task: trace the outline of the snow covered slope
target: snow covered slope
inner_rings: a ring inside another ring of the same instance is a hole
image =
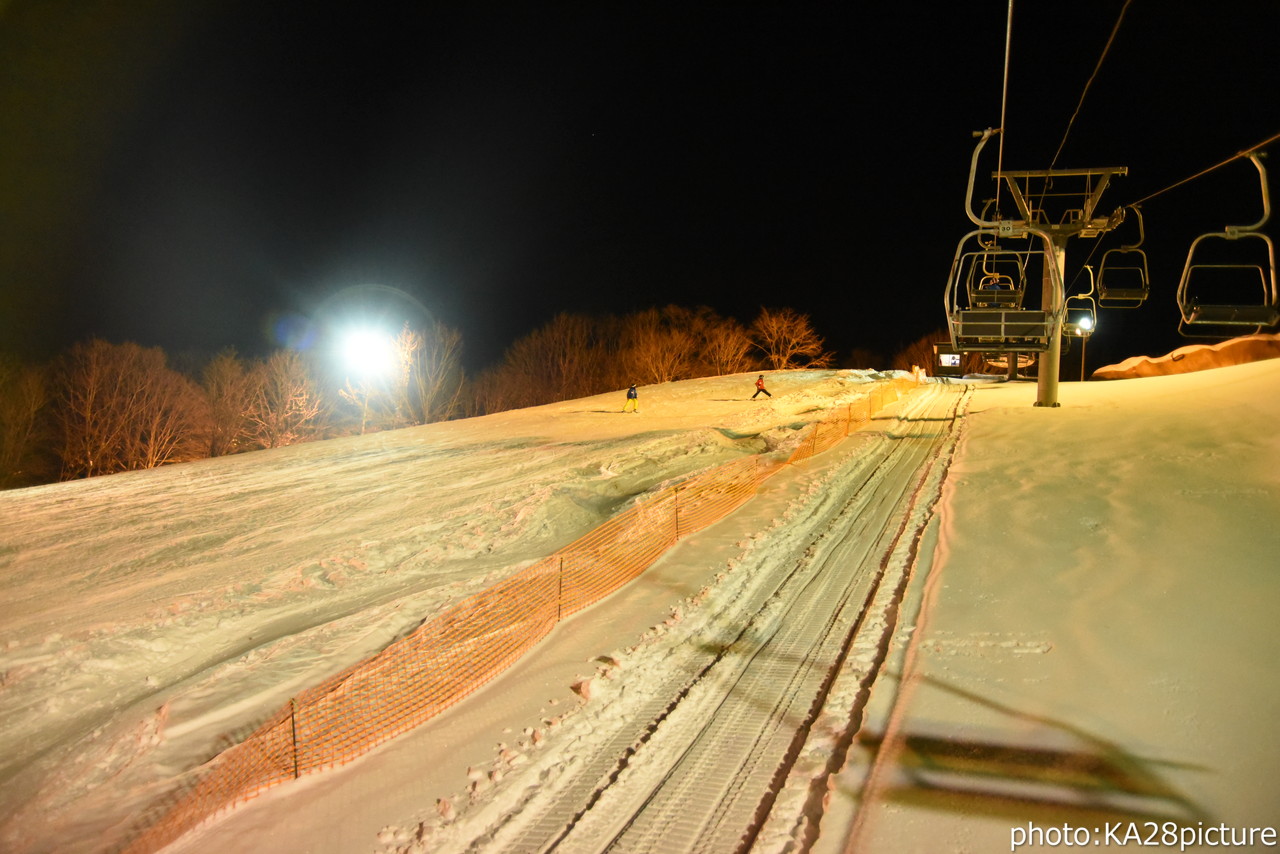
[[[621,414],[621,392],[480,418],[260,452],[147,471],[0,493],[0,841],[19,850],[78,850],[64,834],[85,834],[84,850],[95,850],[94,816],[127,806],[138,810],[172,774],[206,759],[305,687],[368,656],[446,606],[572,541],[651,488],[739,456],[786,446],[808,422],[864,393],[877,376],[869,371],[786,372],[770,377],[774,398],[752,401],[754,374],[640,388],[640,414]]]

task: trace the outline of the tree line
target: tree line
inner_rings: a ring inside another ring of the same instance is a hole
[[[622,316],[589,316],[564,312],[509,347],[500,363],[481,373],[468,387],[469,414],[481,414],[582,397],[637,384],[655,384],[674,380],[736,373],[764,368],[828,367],[834,359],[806,316],[789,309],[762,309],[750,327],[705,307],[689,308],[671,305]]]
[[[470,378],[463,373],[461,333],[439,322],[419,330],[406,326],[394,340],[391,370],[379,376],[336,379],[314,352],[281,349],[261,359],[245,359],[228,349],[195,370],[178,371],[160,348],[95,339],[78,343],[46,365],[31,365],[0,355],[0,488],[96,476],[376,430],[383,430],[537,405],[601,393],[627,386],[766,369],[825,368],[835,361],[806,316],[789,309],[763,309],[749,326],[705,308],[663,307],[621,316],[590,316],[565,312],[512,344],[499,363]]]
[[[395,366],[389,377],[337,382],[314,352],[280,349],[261,359],[246,359],[227,349],[193,371],[178,371],[160,348],[94,339],[78,343],[46,365],[30,365],[0,354],[0,489],[114,473],[346,435],[364,430],[408,426],[453,417],[460,411],[463,384],[460,334],[441,323],[422,331],[405,328],[394,341]]]

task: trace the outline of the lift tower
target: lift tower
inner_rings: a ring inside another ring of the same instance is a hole
[[[979,156],[988,139],[999,131],[990,129],[974,134],[980,138],[973,154],[965,212],[978,229],[965,236],[958,247],[945,297],[953,347],[967,351],[1010,353],[1011,365],[1019,352],[1040,353],[1036,406],[1056,407],[1065,303],[1063,282],[1067,241],[1073,237],[1095,237],[1117,227],[1123,220],[1123,208],[1107,216],[1097,216],[1099,203],[1113,176],[1127,176],[1127,167],[993,172],[998,187],[1006,188],[1018,216],[1005,219],[998,209],[991,220],[973,213],[973,199]],[[1038,266],[1041,273],[1040,310],[1023,308],[1020,293],[1015,306],[991,301],[991,270],[1011,255],[1024,273]],[[1027,241],[1027,249],[1008,250],[1001,241]]]

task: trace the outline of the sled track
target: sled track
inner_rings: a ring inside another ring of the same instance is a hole
[[[953,387],[933,386],[907,402],[891,429],[867,442],[815,501],[794,548],[795,561],[776,568],[742,601],[736,636],[706,639],[667,659],[668,678],[591,758],[544,775],[518,810],[469,846],[471,851],[554,852],[751,851],[795,762],[802,752],[880,587],[891,555],[923,530],[914,509],[937,498],[926,489],[927,475],[952,439],[963,398]],[[798,817],[778,817],[785,826],[796,825]],[[836,716],[855,721],[846,707]]]

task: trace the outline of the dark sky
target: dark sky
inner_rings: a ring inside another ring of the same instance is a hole
[[[956,242],[971,228],[963,209],[974,131],[999,125],[1008,0],[943,3],[520,3],[335,4],[249,0],[13,0],[0,6],[0,348],[41,359],[91,335],[201,355],[232,345],[247,356],[306,341],[307,323],[365,312],[436,318],[462,331],[471,369],[496,361],[507,344],[562,311],[625,312],[662,304],[704,305],[748,323],[761,306],[789,306],[809,315],[832,349],[891,352],[943,324],[942,294]],[[1127,166],[1130,171],[1103,200],[1108,210],[1163,189],[1280,132],[1280,1],[1248,0],[1225,4],[1132,0],[1110,52],[1070,128],[1057,167]],[[1020,0],[1014,6],[1004,163],[1007,169],[1047,169],[1125,2]],[[1190,240],[1198,233],[1258,218],[1257,172],[1241,161],[1144,204],[1155,296],[1143,310],[1107,313],[1090,351],[1113,359],[1179,347],[1173,293]],[[1068,246],[1068,278],[1097,242]]]

